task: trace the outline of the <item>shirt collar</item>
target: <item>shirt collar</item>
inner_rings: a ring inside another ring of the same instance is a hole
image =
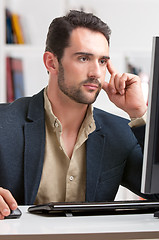
[[[47,86],[44,90],[44,103],[45,113],[48,120],[51,125],[55,131],[57,130],[61,132],[62,131],[62,127],[61,123],[58,119],[54,114],[52,110],[52,107],[47,95]],[[80,129],[80,131],[84,131],[87,136],[96,129],[96,127],[93,115],[93,105],[89,105],[87,111],[86,115]]]

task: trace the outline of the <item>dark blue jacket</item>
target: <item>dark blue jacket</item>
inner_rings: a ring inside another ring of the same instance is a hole
[[[32,97],[21,98],[10,104],[1,104],[0,107],[0,186],[10,190],[19,204],[33,204],[39,187],[43,165],[45,146],[45,121],[44,106],[43,91]],[[86,201],[110,201],[114,199],[120,184],[124,185],[136,193],[140,195],[140,184],[142,164],[142,151],[134,134],[128,125],[128,121],[122,118],[113,115],[98,109],[94,109],[94,117],[96,124],[96,130],[90,134],[86,144],[86,161],[87,167],[86,190]],[[142,130],[140,127],[135,134],[141,136],[138,132]],[[141,144],[144,139],[140,139]]]

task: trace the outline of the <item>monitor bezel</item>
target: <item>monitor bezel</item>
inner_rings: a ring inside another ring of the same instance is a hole
[[[159,37],[153,37],[152,51],[151,64],[151,70],[149,86],[148,108],[147,114],[147,118],[145,136],[144,148],[143,161],[142,175],[141,186],[141,192],[143,193],[150,194],[159,193],[159,181],[159,153],[157,157],[157,153],[158,141],[157,131],[159,127],[159,72]]]

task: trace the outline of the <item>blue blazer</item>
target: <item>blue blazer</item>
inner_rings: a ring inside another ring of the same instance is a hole
[[[42,172],[45,147],[45,120],[44,107],[43,90],[33,97],[21,98],[10,104],[0,104],[0,186],[10,190],[19,204],[33,204],[35,200],[39,186]],[[86,162],[87,166],[86,189],[86,201],[113,201],[120,185],[120,183],[140,195],[140,186],[142,163],[142,151],[137,139],[140,135],[140,145],[143,141],[142,135],[143,128],[135,129],[135,136],[130,128],[127,120],[113,115],[95,108],[94,111],[94,117],[96,124],[96,130],[90,134],[86,144]]]

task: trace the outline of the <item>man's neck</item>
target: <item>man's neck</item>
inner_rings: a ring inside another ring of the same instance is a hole
[[[52,110],[54,114],[62,124],[62,133],[61,135],[65,149],[66,152],[70,159],[72,155],[74,147],[76,143],[79,131],[86,114],[88,106],[87,104],[83,104],[77,103],[66,96],[67,97],[61,97],[57,94],[52,95],[52,91],[50,93],[48,88],[47,94],[50,102],[51,102]]]
[[[47,93],[48,97],[50,102],[51,102],[52,110],[54,114],[59,120],[61,122],[63,131],[74,131],[78,132],[83,121],[85,117],[87,111],[88,105],[86,104],[82,104],[78,103],[66,96],[61,98],[58,94],[56,95],[50,94],[49,90],[48,88]]]

